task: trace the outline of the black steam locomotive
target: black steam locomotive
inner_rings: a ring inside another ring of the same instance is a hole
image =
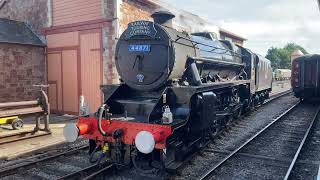
[[[94,116],[80,117],[76,126],[65,126],[65,135],[67,140],[75,140],[78,135],[90,139],[92,157],[99,148],[103,151],[103,156],[113,163],[129,165],[133,164],[136,168],[146,171],[156,168],[175,169],[190,153],[203,146],[233,120],[239,117],[242,112],[250,110],[268,98],[272,83],[272,73],[270,61],[252,52],[248,49],[235,45],[228,41],[222,41],[212,38],[211,34],[206,32],[190,34],[173,30],[172,25],[173,14],[166,12],[157,12],[152,15],[154,22],[146,21],[138,21],[130,23],[127,29],[121,36],[117,44],[116,53],[116,66],[122,81],[121,85],[106,85],[101,87],[106,101]]]

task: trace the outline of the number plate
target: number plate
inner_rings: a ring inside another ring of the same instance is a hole
[[[150,52],[151,50],[151,45],[129,45],[128,49],[129,49],[130,52]]]

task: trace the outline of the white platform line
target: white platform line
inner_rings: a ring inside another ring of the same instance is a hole
[[[318,174],[316,179],[319,180],[320,180],[320,166],[319,164]]]

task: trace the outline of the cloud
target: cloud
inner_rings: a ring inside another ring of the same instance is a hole
[[[315,53],[319,52],[318,43],[320,40],[320,14],[316,0],[244,0],[240,1],[236,0],[228,0],[224,1],[216,0],[164,0],[167,2],[198,15],[223,28],[245,37],[249,39],[246,46],[259,53],[265,55],[267,51],[271,46],[280,47],[289,42],[294,42],[306,48],[308,52]]]

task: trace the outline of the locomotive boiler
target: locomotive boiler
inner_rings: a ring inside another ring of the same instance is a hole
[[[115,57],[116,66],[122,83],[118,85],[107,85],[101,86],[105,98],[104,103],[94,115],[87,115],[80,117],[76,126],[69,125],[64,128],[66,140],[73,141],[80,135],[90,140],[90,151],[92,160],[97,149],[103,151],[103,157],[112,163],[128,165],[132,165],[141,171],[152,172],[156,169],[176,169],[188,155],[204,145],[244,111],[267,98],[270,91],[272,78],[270,62],[247,49],[236,45],[228,41],[221,41],[206,37],[206,33],[189,34],[185,32],[180,32],[172,28],[173,14],[162,11],[153,14],[154,22],[148,21],[137,21],[130,23],[117,42]],[[263,67],[265,71],[261,75],[259,69]]]
[[[243,67],[240,53],[236,50],[231,52],[227,47],[217,40],[206,40],[206,38],[199,36],[191,36],[186,33],[177,31],[172,28],[172,19],[175,15],[159,12],[152,14],[156,23],[145,21],[139,21],[130,23],[128,28],[122,35],[117,43],[116,54],[116,66],[122,80],[132,89],[147,91],[156,89],[168,83],[187,83],[191,85],[202,85],[201,79],[206,79],[213,82],[228,78],[231,79],[237,75],[239,70]],[[216,64],[226,65],[231,64],[238,67],[233,69],[223,67],[217,68]]]

